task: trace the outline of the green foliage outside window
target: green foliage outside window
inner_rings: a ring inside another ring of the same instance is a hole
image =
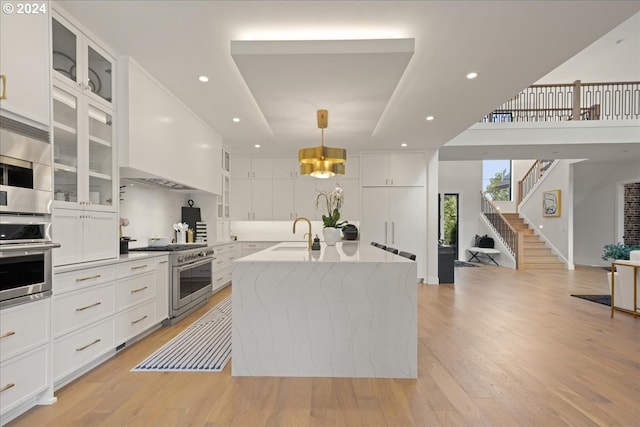
[[[496,173],[491,179],[484,192],[489,196],[491,200],[496,201],[510,201],[510,188],[506,187],[501,187],[500,184],[508,174],[507,170],[503,169],[502,171]]]

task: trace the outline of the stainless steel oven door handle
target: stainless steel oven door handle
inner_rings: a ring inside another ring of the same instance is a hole
[[[176,266],[177,271],[182,271],[186,270],[203,265],[207,263],[211,263],[213,261],[213,257],[207,257],[200,260],[194,261],[188,264],[184,264],[182,265]]]

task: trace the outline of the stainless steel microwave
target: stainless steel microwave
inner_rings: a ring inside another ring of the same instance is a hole
[[[43,244],[29,244],[23,245],[17,244],[0,246],[0,308],[20,304],[50,296],[52,292],[52,260],[51,251],[59,244],[45,243]]]
[[[0,117],[0,182],[0,213],[11,213],[50,214],[52,199],[52,150],[48,132],[35,128],[5,117]]]

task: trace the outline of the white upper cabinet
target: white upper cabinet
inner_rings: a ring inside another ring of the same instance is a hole
[[[234,179],[272,179],[273,171],[272,159],[263,157],[231,157],[231,177]]]
[[[2,1],[3,5],[12,5],[15,13],[0,13],[0,73],[2,77],[0,81],[0,110],[7,115],[15,114],[17,119],[24,118],[34,121],[33,125],[40,124],[47,128],[50,122],[50,113],[49,32],[49,2],[30,3],[10,1]],[[32,13],[17,13],[19,7],[24,11],[27,6]]]
[[[425,186],[425,172],[426,166],[423,153],[402,153],[380,154],[376,153],[374,154],[362,154],[360,157],[360,178],[362,187],[371,186]]]
[[[80,90],[95,101],[103,102],[110,106],[114,103],[115,59],[95,44],[86,36],[58,14],[54,13],[52,21],[52,64],[54,72],[54,77],[76,89]]]
[[[288,179],[297,178],[299,175],[299,165],[297,157],[276,157],[272,159],[273,179]]]

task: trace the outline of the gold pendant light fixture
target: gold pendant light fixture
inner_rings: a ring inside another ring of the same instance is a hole
[[[317,178],[328,178],[337,175],[343,175],[345,172],[346,150],[341,148],[324,147],[324,129],[328,127],[328,110],[317,110],[317,122],[318,126],[321,130],[321,145],[315,147],[299,149],[299,155],[300,171],[301,175],[310,175]]]

